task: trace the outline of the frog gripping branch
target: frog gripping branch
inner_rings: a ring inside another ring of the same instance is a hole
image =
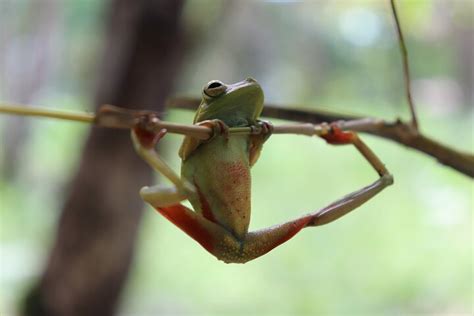
[[[324,225],[341,217],[367,201],[393,182],[392,177],[377,157],[359,138],[354,132],[342,131],[337,123],[330,125],[312,126],[311,129],[323,131],[318,134],[330,144],[353,144],[368,161],[381,177],[372,184],[348,195],[320,210],[312,212],[294,220],[265,229],[253,232],[248,232],[251,211],[250,200],[251,177],[249,168],[257,161],[264,142],[268,139],[274,129],[270,123],[258,120],[263,107],[263,92],[260,86],[254,79],[249,78],[244,81],[229,85],[215,80],[208,83],[203,90],[203,97],[194,119],[194,124],[211,128],[212,136],[206,140],[186,136],[179,151],[182,162],[180,177],[161,159],[155,150],[155,146],[166,133],[165,129],[156,130],[153,126],[153,120],[142,119],[132,130],[132,140],[139,155],[152,167],[171,181],[172,187],[155,186],[141,188],[140,195],[161,214],[198,242],[209,252],[219,259],[227,263],[244,263],[263,255],[290,239],[305,227]],[[239,134],[229,134],[229,128],[247,127],[260,132]],[[186,199],[190,201],[194,211],[179,203]]]
[[[218,259],[228,263],[243,263],[261,256],[291,238],[303,228],[327,224],[345,215],[367,201],[393,182],[392,177],[378,157],[367,147],[354,131],[376,130],[385,124],[382,120],[367,118],[314,125],[310,123],[304,123],[274,126],[268,122],[258,120],[263,108],[263,92],[260,86],[254,79],[249,78],[244,81],[229,85],[216,80],[210,82],[203,88],[202,99],[192,126],[161,121],[157,112],[147,111],[134,111],[107,105],[102,106],[96,114],[26,107],[17,105],[0,105],[0,112],[21,115],[48,117],[90,123],[103,127],[131,129],[132,140],[137,153],[153,168],[171,181],[172,187],[157,186],[141,188],[140,196],[161,214],[193,238]],[[316,135],[335,145],[353,144],[381,177],[373,183],[344,197],[322,209],[312,212],[294,220],[265,229],[253,232],[248,231],[251,210],[250,199],[251,178],[250,169],[258,160],[263,144],[273,134],[299,134],[311,136]],[[179,151],[182,162],[180,177],[160,158],[154,147],[168,132],[186,135]],[[189,199],[194,211],[179,203]]]

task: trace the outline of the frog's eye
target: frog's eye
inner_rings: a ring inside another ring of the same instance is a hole
[[[220,81],[216,80],[212,80],[204,87],[203,92],[205,97],[209,97],[211,98],[216,97],[220,95],[226,91],[227,87],[225,84]]]

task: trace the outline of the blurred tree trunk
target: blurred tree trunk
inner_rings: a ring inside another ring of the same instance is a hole
[[[71,185],[68,198],[61,213],[56,239],[44,273],[37,285],[31,290],[24,303],[23,310],[26,315],[111,315],[115,313],[118,301],[132,258],[143,206],[138,194],[139,187],[152,182],[151,169],[137,157],[132,148],[128,132],[122,131],[94,128],[87,139],[79,169]],[[99,76],[96,104],[108,103],[131,108],[145,108],[160,110],[172,88],[174,79],[181,63],[183,36],[179,21],[183,1],[127,0],[115,0],[110,3],[110,8],[104,58],[98,68]]]

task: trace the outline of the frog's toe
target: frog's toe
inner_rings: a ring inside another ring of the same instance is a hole
[[[274,130],[274,126],[273,125],[270,121],[260,120],[259,119],[258,124],[262,130],[261,132],[265,139],[269,138],[272,134]]]
[[[217,136],[223,136],[227,139],[228,139],[230,134],[229,130],[229,126],[222,121],[223,120],[216,119],[212,119],[214,120],[209,120],[203,121],[198,123],[198,125],[208,127],[212,129],[212,134],[209,140]]]

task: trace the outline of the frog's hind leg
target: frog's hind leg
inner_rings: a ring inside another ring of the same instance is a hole
[[[233,240],[228,240],[223,243],[223,247],[216,249],[215,256],[222,260],[227,262],[244,263],[254,259],[263,255],[292,238],[305,227],[318,226],[327,224],[345,215],[359,206],[364,203],[393,182],[390,175],[384,175],[372,184],[348,195],[320,210],[313,212],[291,221],[264,229],[257,231],[248,233],[246,237],[240,241],[240,248],[233,247]]]
[[[159,213],[177,226],[203,246],[209,252],[219,259],[227,263],[244,263],[263,255],[292,238],[305,227],[324,225],[338,219],[356,208],[374,196],[393,181],[390,176],[383,176],[372,184],[348,195],[320,210],[313,212],[291,221],[265,229],[248,233],[244,238],[240,239],[218,224],[191,210],[180,204],[166,206],[162,206],[151,203]]]
[[[163,130],[158,133],[149,132],[143,129],[136,128],[132,130],[132,140],[136,151],[153,169],[167,178],[173,183],[173,187],[165,187],[161,185],[158,185],[150,187],[143,187],[140,191],[141,197],[147,202],[156,206],[166,206],[176,204],[188,198],[189,195],[195,192],[194,186],[187,182],[182,180],[161,158],[155,150],[155,146],[166,133],[166,130]]]
[[[243,262],[253,259],[266,253],[287,241],[293,237],[305,227],[318,226],[324,225],[330,223],[352,211],[370,199],[393,182],[391,176],[381,176],[377,181],[334,202],[322,209],[308,214],[294,220],[268,228],[249,233],[245,240],[243,251],[241,255]]]
[[[204,247],[209,252],[219,259],[227,263],[236,262],[244,262],[249,260],[242,261],[242,241],[238,239],[231,233],[217,223],[204,217],[203,215],[193,211],[181,204],[162,207],[153,204],[157,211]]]
[[[380,178],[371,184],[347,195],[322,209],[308,214],[294,220],[282,224],[258,231],[250,233],[242,240],[240,252],[219,254],[222,256],[231,256],[230,260],[233,262],[245,262],[258,257],[266,253],[290,239],[305,227],[316,226],[327,224],[347,214],[373,197],[385,188],[393,183],[393,178],[384,165],[379,159],[361,139],[354,132],[344,132],[339,129],[337,124],[332,124],[330,132],[322,137],[332,144],[353,144],[375,170],[379,174]]]

